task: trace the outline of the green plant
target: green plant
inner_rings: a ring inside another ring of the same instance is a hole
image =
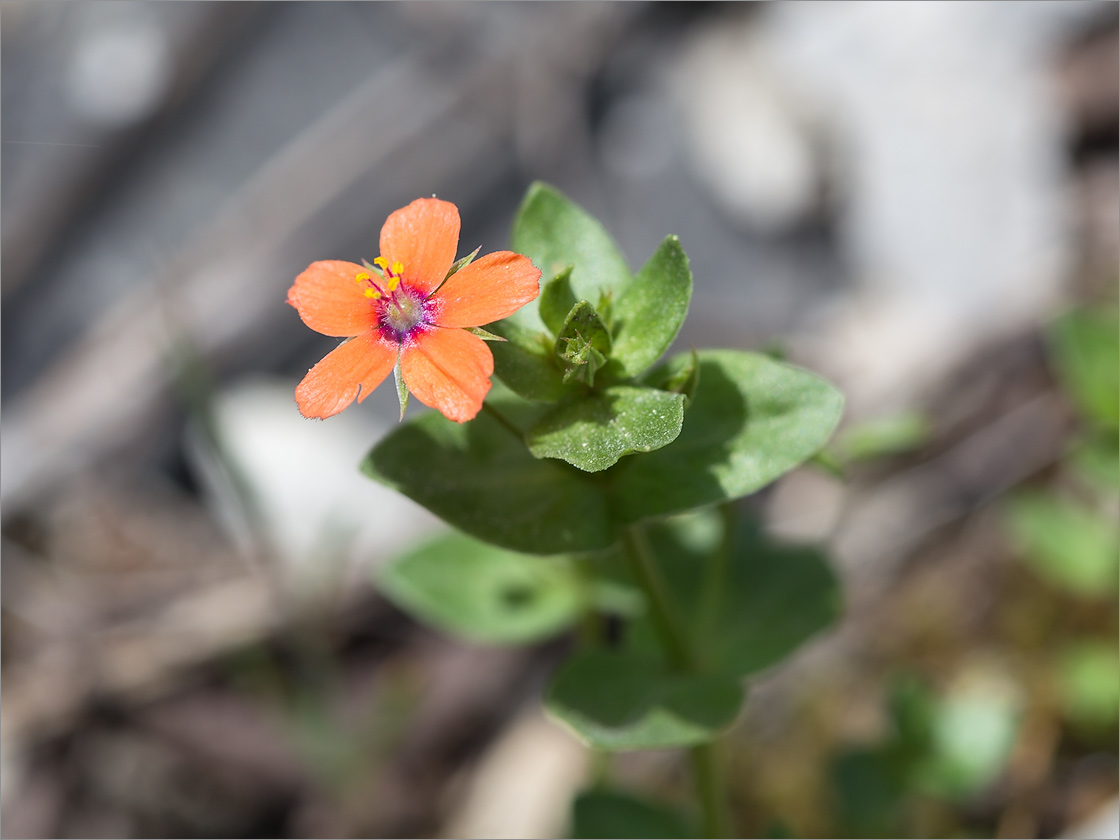
[[[374,447],[362,465],[365,473],[423,505],[468,536],[450,535],[414,551],[386,569],[379,582],[387,596],[422,620],[466,638],[493,643],[524,643],[582,624],[582,644],[558,670],[544,700],[550,714],[597,751],[690,748],[706,835],[729,834],[716,741],[743,704],[743,678],[779,661],[836,617],[840,609],[837,583],[817,550],[776,546],[730,505],[813,457],[829,441],[844,404],[838,391],[818,376],[764,355],[732,350],[692,350],[661,361],[686,317],[693,284],[688,259],[677,237],[669,236],[634,276],[603,226],[554,189],[539,183],[530,187],[514,223],[512,248],[530,258],[545,279],[540,297],[503,320],[485,326],[499,382],[472,421],[459,424],[434,411],[403,424]],[[629,798],[601,790],[579,799],[575,812],[578,831],[603,835],[621,830],[669,832],[680,820]],[[614,615],[627,623],[620,641],[603,632],[603,617]]]

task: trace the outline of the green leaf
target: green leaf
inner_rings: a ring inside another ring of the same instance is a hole
[[[637,376],[660,358],[676,337],[688,311],[692,288],[692,278],[688,259],[676,236],[669,236],[638,273],[629,287],[615,299],[613,311],[614,339],[612,367],[616,366],[623,377]]]
[[[1061,381],[1081,411],[1091,420],[1109,429],[1116,430],[1120,419],[1120,342],[1116,309],[1082,309],[1068,313],[1052,325],[1050,335],[1055,365]]]
[[[613,290],[618,295],[631,282],[631,275],[625,260],[612,239],[600,223],[554,188],[536,181],[528,190],[516,216],[511,238],[511,249],[528,256],[546,277],[554,277],[572,265],[570,281],[575,299],[598,300],[601,292]],[[540,315],[539,300],[528,304],[510,317],[521,326],[542,331],[545,325]]]
[[[569,266],[544,285],[540,295],[539,308],[541,317],[548,329],[555,335],[559,335],[563,327],[568,314],[577,302],[577,298],[572,290],[570,280],[573,266]]]
[[[684,396],[654,389],[627,385],[614,385],[600,392],[574,398],[551,410],[529,429],[526,438],[530,450],[536,458],[558,458],[588,472],[601,471],[613,465],[626,454],[656,450],[672,442],[680,432],[684,416]]]
[[[534,459],[521,439],[485,410],[471,422],[456,424],[436,412],[427,413],[393,431],[375,446],[361,466],[366,475],[404,494],[464,532],[501,547],[533,554],[553,554],[601,549],[613,544],[616,538],[602,490],[584,479],[581,474],[559,461]],[[498,411],[508,410],[502,401],[493,401]]]
[[[701,351],[699,385],[685,415],[681,433],[673,443],[647,455],[621,462],[612,476],[616,516],[626,523],[720,502],[754,492],[814,455],[828,440],[839,419],[844,401],[840,393],[821,377],[757,354],[728,350]],[[669,378],[691,363],[691,354],[679,354],[648,378]]]
[[[459,534],[449,534],[416,548],[383,570],[379,576],[379,588],[394,603],[417,618],[440,629],[480,643],[528,643],[550,637],[570,626],[580,616],[584,603],[583,589],[574,569],[566,559],[533,557],[499,549]]]
[[[736,681],[723,677],[671,674],[655,661],[632,653],[593,650],[577,654],[560,668],[547,695],[546,706],[549,713],[572,729],[579,738],[592,747],[616,751],[671,748],[708,742],[733,721],[742,701],[742,689]]]
[[[846,749],[832,760],[830,769],[842,833],[837,836],[876,838],[892,838],[900,835],[903,799],[905,793],[904,782],[879,751],[861,749]]]
[[[1011,499],[1006,508],[1007,522],[1027,561],[1038,575],[1052,584],[1082,596],[1103,597],[1116,595],[1118,568],[1116,522],[1061,497],[1037,492],[1021,494]]]
[[[571,308],[558,335],[555,346],[556,357],[565,371],[562,379],[566,383],[575,379],[590,386],[594,384],[594,376],[598,369],[604,366],[611,351],[611,340],[609,332],[590,303],[581,300]]]
[[[833,761],[832,771],[844,836],[889,838],[900,836],[904,804],[915,777],[926,773],[931,756],[939,702],[923,682],[907,675],[899,675],[891,687],[890,716],[892,726],[885,741],[873,749],[847,749]]]
[[[731,561],[719,604],[715,629],[709,643],[714,665],[729,674],[746,675],[768,667],[782,660],[811,637],[832,625],[842,613],[842,598],[838,582],[820,550],[810,546],[785,546],[771,543],[748,522],[742,522],[734,539]]]
[[[1077,726],[1088,729],[1105,729],[1116,726],[1120,704],[1120,654],[1115,645],[1096,641],[1082,641],[1067,647],[1059,657],[1057,674],[1060,692],[1066,716]]]
[[[563,380],[563,375],[556,362],[552,337],[542,332],[531,330],[505,319],[488,326],[492,331],[507,341],[492,345],[490,349],[494,359],[495,373],[499,380],[521,397],[538,402],[557,402],[574,391],[575,387],[567,385]]]
[[[659,805],[620,792],[604,790],[592,790],[580,794],[574,801],[571,836],[577,838],[687,838],[696,836],[678,814]]]
[[[719,556],[722,546],[711,549],[704,525],[707,517],[692,514],[649,526],[649,540],[657,564],[692,636],[691,643],[706,668],[734,677],[750,675],[779,662],[814,635],[830,626],[841,614],[841,595],[837,581],[819,549],[807,546],[789,546],[772,543],[750,519],[738,520],[727,556]],[[631,629],[634,646],[649,653],[659,650],[655,628],[648,617],[642,617]]]

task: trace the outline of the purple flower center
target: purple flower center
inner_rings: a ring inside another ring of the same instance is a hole
[[[418,291],[403,283],[385,297],[374,302],[374,306],[379,310],[378,322],[383,336],[388,340],[400,343],[405,343],[416,334],[432,326],[434,303],[428,300]]]

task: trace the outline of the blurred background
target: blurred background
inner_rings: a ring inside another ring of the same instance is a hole
[[[532,179],[548,180],[605,222],[636,270],[666,234],[678,234],[692,261],[696,292],[679,344],[777,351],[832,378],[850,399],[834,454],[844,478],[806,466],[745,503],[780,538],[824,544],[845,587],[846,619],[758,681],[727,745],[737,829],[747,836],[1118,836],[1116,341],[1118,238],[1118,5],[1094,3],[274,3],[4,2],[2,25],[2,737],[0,792],[4,836],[558,836],[568,832],[568,801],[591,780],[589,755],[539,712],[539,690],[569,644],[564,637],[526,649],[471,647],[417,625],[373,590],[373,571],[443,527],[422,509],[360,477],[355,465],[397,419],[391,387],[326,423],[302,420],[291,395],[297,381],[334,343],[304,327],[284,296],[295,275],[315,259],[373,259],[384,217],[418,196],[438,194],[461,208],[461,251],[504,249],[519,199]],[[678,753],[624,755],[613,769],[622,787],[684,803],[689,783]]]

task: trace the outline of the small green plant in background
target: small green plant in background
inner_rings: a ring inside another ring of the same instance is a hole
[[[544,699],[548,712],[591,748],[607,752],[675,748],[690,749],[701,819],[679,814],[601,784],[576,799],[572,829],[578,836],[730,836],[718,740],[742,707],[745,678],[778,662],[836,618],[841,608],[837,583],[817,549],[774,545],[731,504],[812,458],[825,446],[840,418],[843,401],[835,387],[811,373],[761,354],[732,350],[693,350],[662,360],[687,314],[693,284],[688,259],[677,237],[668,237],[635,275],[602,225],[558,192],[540,183],[531,186],[515,219],[511,247],[542,271],[542,292],[536,300],[478,332],[488,335],[497,383],[474,419],[461,424],[433,411],[403,424],[376,445],[362,464],[365,473],[426,507],[460,531],[416,549],[383,570],[378,583],[388,597],[422,621],[463,638],[486,643],[525,644],[579,625],[581,643],[557,671]],[[608,618],[624,625],[621,636],[605,632]]]
[[[1116,502],[1120,460],[1117,447],[1120,368],[1116,311],[1088,308],[1068,313],[1053,324],[1049,333],[1053,366],[1061,384],[1081,417],[1081,427],[1062,466],[1063,486],[1056,489],[1025,491],[1011,500],[1007,513],[1009,526],[1022,551],[1024,559],[1041,578],[1075,595],[1090,598],[1115,597],[1118,583]]]
[[[1085,307],[1068,313],[1051,324],[1049,339],[1053,367],[1060,385],[1078,413],[1080,424],[1052,487],[1020,491],[1008,501],[1005,520],[1025,562],[1040,579],[1077,601],[1092,604],[1115,602],[1120,581],[1118,517],[1120,466],[1117,437],[1120,432],[1120,337],[1116,308]],[[1060,639],[1053,654],[1053,675],[1068,721],[1083,731],[1115,728],[1120,710],[1120,653],[1113,639],[1079,638]]]
[[[932,802],[965,803],[991,785],[1005,769],[1018,733],[1022,701],[1013,685],[990,674],[971,673],[941,694],[924,680],[906,673],[895,677],[889,697],[887,734],[877,745],[841,750],[830,762],[837,823],[845,836],[888,837],[912,835],[913,805],[918,796]]]
[[[1118,550],[1117,365],[1119,355],[1115,309],[1083,308],[1059,317],[1048,331],[1051,362],[1060,386],[1078,415],[1066,454],[1045,482],[1015,490],[997,506],[1016,555],[1034,579],[1017,593],[1032,612],[1029,658],[1003,648],[1015,638],[974,640],[977,649],[987,649],[981,660],[928,661],[928,673],[918,676],[915,660],[890,677],[884,735],[870,744],[842,746],[829,760],[833,824],[842,836],[886,837],[975,831],[985,799],[1008,773],[1021,741],[1036,753],[1055,748],[1036,743],[1050,720],[1080,743],[1101,751],[1114,742],[1120,704],[1120,653],[1115,642]],[[863,446],[864,430],[844,434],[830,449],[841,463],[867,447],[886,454],[895,447]],[[888,423],[887,441],[906,437],[906,423]],[[1023,608],[1012,604],[1005,615]]]

